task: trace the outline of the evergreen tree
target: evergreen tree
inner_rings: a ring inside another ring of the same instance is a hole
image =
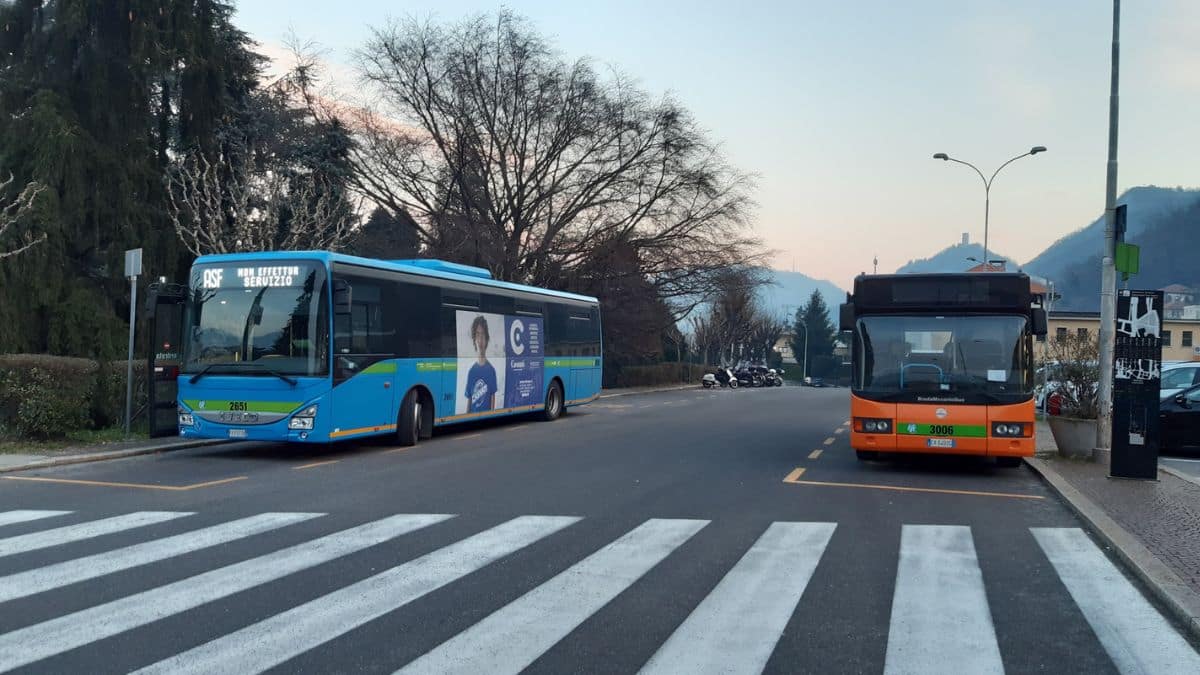
[[[415,222],[405,213],[394,216],[382,207],[377,207],[360,230],[349,251],[354,255],[383,259],[411,259],[419,256],[419,240]]]
[[[837,334],[835,327],[830,318],[828,306],[819,291],[814,289],[807,303],[796,311],[793,323],[792,349],[798,363],[805,364],[805,352],[807,348],[807,370],[809,375],[823,377],[832,373],[836,364],[833,355]],[[805,337],[807,331],[807,343]]]

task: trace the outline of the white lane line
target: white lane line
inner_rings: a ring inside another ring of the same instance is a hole
[[[450,519],[450,515],[406,515],[394,516],[355,527],[284,549],[83,610],[62,616],[0,636],[0,670],[10,670],[217,600],[256,586],[378,544],[393,538]]]
[[[28,596],[48,590],[154,562],[279,528],[323,515],[314,513],[266,513],[148,542],[30,570],[0,578],[0,602]]]
[[[520,672],[594,613],[635,582],[710,521],[651,519],[412,662],[398,673],[452,673],[497,675]]]
[[[693,673],[733,674],[762,672],[805,589],[836,527],[834,523],[774,522],[670,637],[640,671],[645,674]]]
[[[0,526],[32,521],[57,516],[73,513],[70,511],[36,510],[13,510],[15,511],[0,512]]]
[[[137,512],[129,514],[12,537],[0,539],[0,557],[51,547],[67,543],[88,539],[139,527],[164,522],[193,514],[189,512]]]
[[[1004,670],[970,529],[964,526],[903,525],[899,560],[890,623],[884,674],[945,673],[949,675],[994,673],[1003,675]]]
[[[576,517],[522,516],[510,521],[254,624],[147,667],[138,673],[257,673],[273,667],[423,596],[580,520]]]
[[[1030,528],[1032,533],[1117,668],[1121,673],[1200,673],[1200,656],[1089,539],[1079,528]]]

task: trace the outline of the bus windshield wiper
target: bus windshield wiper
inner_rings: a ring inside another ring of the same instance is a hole
[[[190,378],[190,383],[194,384],[211,370],[218,366],[231,368],[252,367],[259,369],[266,373],[277,377],[292,386],[296,386],[299,382],[294,378],[290,377],[256,362],[232,362],[228,363],[216,363],[207,365],[201,370]]]

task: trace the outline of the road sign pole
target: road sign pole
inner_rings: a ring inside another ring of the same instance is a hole
[[[131,289],[130,300],[128,345],[127,354],[127,379],[125,409],[124,431],[127,436],[131,433],[131,425],[133,398],[133,368],[137,298],[137,280],[142,270],[142,248],[125,251],[125,275],[130,281]]]
[[[1105,239],[1102,260],[1102,274],[1100,298],[1100,310],[1098,412],[1096,447],[1102,450],[1110,450],[1112,438],[1112,414],[1116,305],[1116,280],[1115,259],[1117,167],[1119,54],[1119,28],[1120,0],[1113,0],[1113,17],[1108,152],[1106,184]]]

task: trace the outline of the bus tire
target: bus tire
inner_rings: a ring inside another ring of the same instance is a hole
[[[542,412],[542,419],[545,421],[553,421],[557,419],[562,415],[564,408],[564,398],[561,384],[555,379],[551,384],[546,393],[544,408]]]
[[[996,458],[996,463],[998,467],[1007,468],[1015,468],[1020,466],[1022,462],[1022,458],[1017,456],[1001,456]]]
[[[423,415],[419,393],[415,389],[409,391],[403,399],[398,415],[396,436],[399,446],[410,447],[416,445],[421,434],[421,422]]]
[[[859,461],[870,461],[878,459],[878,451],[860,450],[856,450],[856,456]]]

